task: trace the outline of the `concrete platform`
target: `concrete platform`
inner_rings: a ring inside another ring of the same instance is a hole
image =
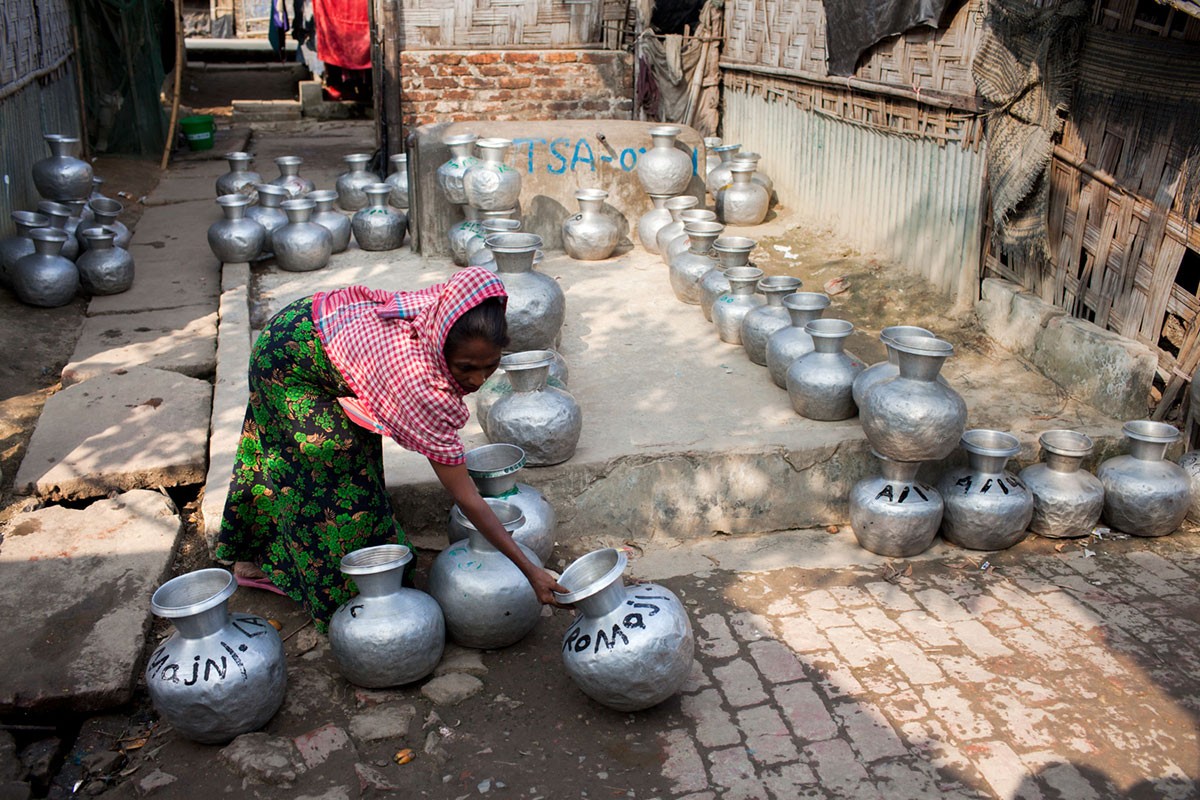
[[[204,377],[214,372],[216,360],[217,313],[207,305],[129,314],[91,316],[85,322],[74,353],[62,374],[63,386],[69,386],[105,374],[138,366],[145,366],[195,377]]]
[[[118,490],[199,483],[204,479],[212,388],[207,382],[158,369],[136,366],[122,373],[108,373],[65,389],[48,398],[14,483],[15,492],[33,492],[52,499],[97,497]]]
[[[675,301],[661,260],[638,249],[608,262],[579,263],[551,251],[540,269],[560,281],[567,294],[567,317],[560,348],[571,368],[571,390],[583,408],[584,430],[576,455],[564,465],[525,471],[522,478],[545,492],[559,512],[561,539],[598,542],[646,541],[658,535],[686,538],[824,526],[846,522],[848,492],[854,483],[877,469],[857,419],[828,424],[796,416],[785,393],[737,347],[721,343],[698,309]],[[1054,426],[1081,429],[1097,440],[1096,462],[1120,443],[1120,424],[1071,399],[1019,358],[980,344],[963,323],[947,319],[943,334],[968,338],[943,373],[968,401],[971,427],[996,427],[1016,434],[1024,446],[1014,468],[1037,459],[1037,434]],[[260,322],[289,301],[315,291],[357,282],[388,289],[416,288],[445,279],[453,269],[443,261],[422,258],[405,248],[389,253],[345,252],[324,270],[300,276],[273,271],[261,272],[248,298]],[[449,501],[424,459],[385,441],[387,479],[405,529],[440,542]],[[882,349],[865,330],[856,334],[850,348],[869,361],[882,359]],[[462,432],[468,448],[487,442],[473,420]],[[253,333],[222,324],[220,335],[248,340]],[[852,320],[871,332],[900,320]],[[218,408],[213,418],[240,419],[240,414]],[[928,478],[935,478],[940,465],[927,466]],[[838,297],[826,316],[838,317]],[[224,491],[210,482],[207,494]]]
[[[124,704],[130,700],[150,621],[149,596],[168,573],[183,525],[171,500],[157,491],[138,490],[97,502],[82,511],[52,506],[13,517],[0,548],[0,606],[9,609],[0,636],[0,714],[22,711],[68,711],[81,714]]]

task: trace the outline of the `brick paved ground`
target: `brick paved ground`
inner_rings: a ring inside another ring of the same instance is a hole
[[[698,665],[679,707],[687,724],[663,733],[668,797],[690,800],[819,797],[1195,797],[1200,764],[1195,715],[1200,709],[1200,537],[1188,533],[1159,540],[1113,540],[1066,545],[1060,553],[1044,539],[992,557],[990,563],[954,550],[948,560],[915,562],[909,575],[864,568],[833,570],[787,569],[747,575],[713,572],[683,588],[698,634]]]
[[[801,532],[650,545],[631,570],[672,588],[687,605],[697,636],[696,667],[682,694],[637,715],[613,713],[588,700],[565,676],[558,652],[571,615],[556,611],[520,643],[502,651],[459,655],[442,667],[471,674],[466,700],[448,706],[418,685],[378,693],[353,688],[340,676],[324,639],[299,626],[307,617],[291,602],[262,592],[238,592],[233,605],[278,618],[288,631],[289,698],[264,731],[226,749],[188,743],[161,725],[104,797],[166,796],[202,800],[221,795],[317,800],[404,796],[454,800],[482,797],[538,799],[791,800],[798,798],[1198,798],[1200,673],[1200,533],[1179,533],[1157,540],[1118,539],[1065,545],[1034,539],[987,559],[942,545],[930,558],[890,564],[859,551],[850,533]],[[415,760],[401,767],[391,758],[401,747],[413,748]],[[60,775],[65,797],[79,776],[78,768]]]

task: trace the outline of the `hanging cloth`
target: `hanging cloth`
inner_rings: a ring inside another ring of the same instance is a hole
[[[826,40],[829,75],[849,76],[854,74],[860,56],[874,44],[890,36],[898,35],[919,25],[936,27],[947,0],[824,0],[826,19]]]
[[[367,0],[314,0],[314,16],[316,28],[317,53],[320,60],[328,64],[351,70],[371,69],[370,30]]]
[[[283,60],[283,45],[290,27],[286,5],[286,0],[272,0],[271,7],[271,16],[268,31],[268,40],[277,59]]]

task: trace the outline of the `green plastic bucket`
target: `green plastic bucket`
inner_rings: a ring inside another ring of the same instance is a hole
[[[215,136],[215,127],[213,115],[196,115],[182,118],[180,124],[190,150],[195,151],[208,150],[213,147]]]

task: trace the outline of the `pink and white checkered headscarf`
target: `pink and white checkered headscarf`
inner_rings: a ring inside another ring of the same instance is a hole
[[[436,461],[451,465],[464,463],[464,449],[458,433],[469,417],[461,388],[451,375],[442,350],[450,329],[464,313],[490,297],[508,298],[502,283],[495,274],[483,268],[473,267],[457,271],[449,281],[414,292],[387,292],[357,285],[313,296],[313,318],[317,333],[329,356],[355,394],[355,398],[338,398],[355,423],[393,438],[400,445]]]

